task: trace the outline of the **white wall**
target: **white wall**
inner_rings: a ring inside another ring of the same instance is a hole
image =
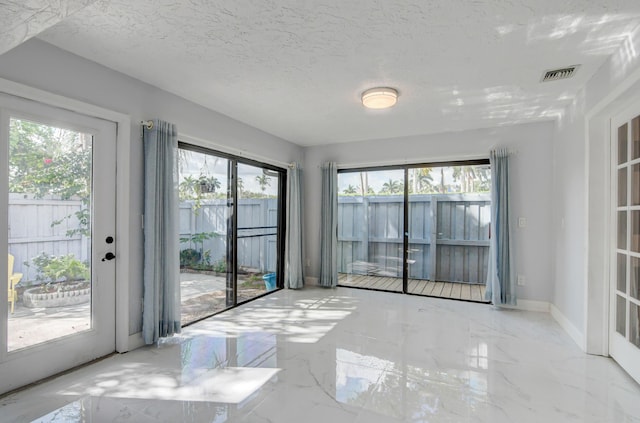
[[[625,39],[619,51],[607,60],[580,92],[558,123],[554,139],[554,201],[560,207],[554,208],[553,231],[557,236],[555,244],[554,289],[552,301],[565,327],[587,352],[606,355],[608,351],[607,327],[608,323],[608,230],[609,184],[609,121],[629,100],[640,97],[640,31],[636,30]]]
[[[321,175],[320,164],[332,160],[339,164],[378,164],[419,163],[431,161],[477,158],[488,158],[490,148],[501,146],[507,147],[515,153],[511,162],[513,195],[513,216],[527,218],[527,228],[515,228],[515,249],[517,273],[524,275],[528,281],[525,287],[518,287],[518,298],[527,300],[550,301],[552,294],[551,238],[552,142],[554,130],[554,122],[543,122],[488,129],[370,141],[314,147],[305,149],[305,197],[306,255],[311,265],[306,269],[308,276],[319,277],[320,245]]]
[[[302,161],[304,150],[300,147],[225,116],[202,107],[169,93],[35,39],[33,39],[0,56],[0,77],[125,114],[131,116],[131,149],[130,238],[118,242],[129,242],[131,254],[130,289],[130,335],[140,331],[141,320],[143,244],[141,221],[143,208],[143,174],[142,147],[139,121],[155,118],[159,118],[176,124],[180,133],[230,147],[281,162]]]
[[[556,128],[556,133],[553,145],[553,214],[552,221],[554,238],[552,247],[554,251],[554,287],[552,302],[574,326],[581,328],[585,308],[584,301],[585,289],[584,284],[586,268],[586,188],[585,154],[584,143],[585,136],[584,113],[584,96],[582,92],[568,108]]]

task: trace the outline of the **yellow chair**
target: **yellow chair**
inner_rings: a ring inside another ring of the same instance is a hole
[[[14,256],[10,254],[8,256],[8,300],[11,305],[11,312],[13,314],[16,300],[18,296],[15,287],[20,281],[23,276],[23,273],[13,273],[14,260]]]

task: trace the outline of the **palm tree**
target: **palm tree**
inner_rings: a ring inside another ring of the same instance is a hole
[[[460,181],[461,184],[460,187],[461,192],[474,192],[474,181],[476,177],[474,166],[457,166],[453,168],[453,178],[455,182]]]
[[[358,193],[359,187],[355,187],[350,184],[349,183],[348,187],[343,190],[343,194],[348,195],[354,195]]]
[[[413,169],[413,179],[411,180],[413,189],[413,193],[428,193],[434,191],[433,182],[433,178],[431,175],[432,168],[421,168],[417,169]]]
[[[242,194],[244,191],[244,182],[242,178],[240,177],[238,177],[237,182],[237,190],[239,194]]]
[[[404,188],[402,183],[400,181],[389,179],[389,181],[384,183],[382,187],[381,193],[391,194],[395,194],[400,193],[402,192]]]
[[[266,175],[258,175],[260,176],[256,176],[255,179],[258,183],[260,185],[261,189],[263,192],[265,191],[267,186],[270,186],[270,177]]]

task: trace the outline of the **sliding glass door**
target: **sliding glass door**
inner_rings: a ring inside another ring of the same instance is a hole
[[[283,256],[284,240],[284,220],[282,216],[285,178],[283,169],[186,144],[180,143],[179,169],[180,225],[180,251],[182,314],[182,324],[188,324],[264,294],[281,286],[282,265],[279,258]]]
[[[389,169],[339,173],[338,178],[338,223],[338,262],[339,284],[345,286],[364,287],[381,290],[403,292],[404,194],[404,171],[400,169]]]
[[[238,185],[237,196],[238,200],[237,221],[237,244],[238,284],[237,288],[238,302],[243,302],[270,291],[276,289],[278,258],[283,256],[278,254],[278,233],[280,213],[279,205],[281,180],[281,172],[260,166],[240,163],[238,167]]]
[[[483,301],[487,274],[490,227],[490,169],[488,164],[466,164],[461,166],[449,165],[429,166],[410,168],[408,172],[410,187],[408,195],[408,234],[409,238],[408,259],[408,277],[407,292],[413,294],[476,301]]]
[[[411,165],[373,169],[341,170],[338,175],[338,261],[339,285],[369,289],[401,292],[474,301],[483,301],[487,271],[490,228],[490,167],[487,159],[471,162],[443,163],[421,166]]]

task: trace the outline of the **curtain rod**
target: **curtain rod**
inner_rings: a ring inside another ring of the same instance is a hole
[[[254,154],[242,150],[208,141],[195,137],[183,134],[179,134],[179,138],[182,138],[191,143],[206,147],[213,147],[223,152],[233,154],[238,156],[263,162],[274,165],[290,168],[295,168],[295,162],[285,162]],[[149,130],[153,129],[154,124],[152,119],[139,122],[145,128]]]
[[[144,121],[141,121],[140,124],[145,127],[145,128],[149,130],[153,129],[154,123],[153,125],[153,120],[148,120]]]

